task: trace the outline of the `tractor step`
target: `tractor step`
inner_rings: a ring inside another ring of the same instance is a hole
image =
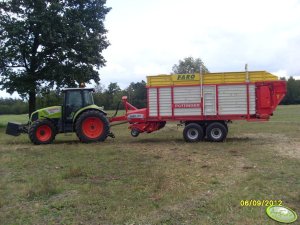
[[[109,137],[114,138],[115,138],[115,135],[110,131],[108,135]]]

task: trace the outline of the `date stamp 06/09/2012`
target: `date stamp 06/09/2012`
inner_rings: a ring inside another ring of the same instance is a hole
[[[281,200],[258,200],[252,199],[250,200],[241,200],[240,202],[240,206],[245,207],[265,207],[278,205],[276,206],[282,206],[283,201]]]

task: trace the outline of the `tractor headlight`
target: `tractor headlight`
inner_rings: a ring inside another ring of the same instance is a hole
[[[33,122],[37,120],[38,118],[38,112],[36,112],[32,114],[31,118],[31,122]]]

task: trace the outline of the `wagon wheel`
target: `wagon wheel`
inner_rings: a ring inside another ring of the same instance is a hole
[[[134,128],[131,130],[131,135],[134,137],[138,137],[140,133],[139,130],[138,130]]]
[[[223,124],[218,122],[214,122],[207,126],[206,132],[207,136],[207,139],[210,141],[216,142],[220,142],[224,141],[227,135],[228,131],[228,127],[227,127]]]
[[[204,136],[204,132],[202,127],[198,124],[194,123],[191,123],[186,126],[185,127],[183,131],[183,136],[185,140],[185,141],[190,142],[197,142],[203,140]]]

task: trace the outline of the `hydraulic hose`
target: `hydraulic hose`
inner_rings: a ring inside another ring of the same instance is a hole
[[[118,112],[121,101],[119,101],[117,105],[116,111],[115,114],[111,117],[109,118],[113,118],[116,117],[116,116]]]

